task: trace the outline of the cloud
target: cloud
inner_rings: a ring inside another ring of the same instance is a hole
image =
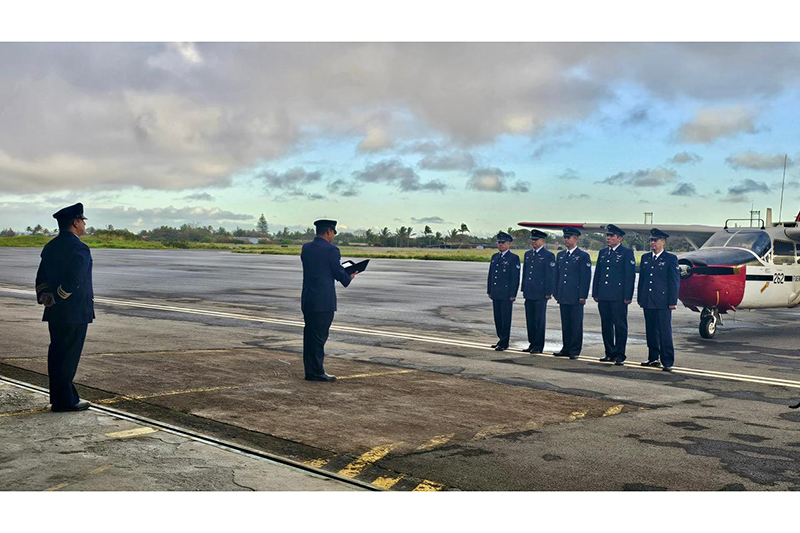
[[[630,110],[625,118],[623,119],[622,124],[626,126],[632,126],[637,125],[648,122],[650,120],[649,109],[642,107],[641,107]]]
[[[433,216],[431,217],[425,217],[421,218],[411,217],[411,221],[416,224],[450,224],[441,217],[437,216]]]
[[[597,183],[612,185],[632,185],[636,187],[651,187],[663,185],[677,180],[679,176],[674,170],[662,167],[658,167],[654,169],[647,169],[625,172],[620,172],[614,175],[608,177]]]
[[[205,193],[197,193],[185,196],[181,198],[181,200],[188,201],[214,201],[215,199],[211,194],[203,192]]]
[[[322,179],[322,173],[318,171],[309,172],[301,167],[295,167],[284,172],[280,173],[270,170],[263,171],[256,176],[257,179],[263,180],[268,191],[276,189],[286,189],[290,190],[297,189],[302,185],[318,182]]]
[[[346,181],[342,179],[338,179],[329,183],[327,188],[328,188],[329,193],[338,195],[344,197],[353,197],[358,196],[359,192],[355,183]]]
[[[742,106],[732,106],[733,107],[703,109],[697,112],[694,118],[680,126],[676,133],[677,140],[684,143],[699,144],[709,144],[721,138],[734,136],[741,133],[756,133],[755,118],[751,111]]]
[[[800,48],[797,43],[89,43],[1,43],[0,48],[0,102],[4,103],[0,132],[0,193],[78,190],[118,190],[128,187],[162,190],[185,190],[229,186],[231,177],[304,149],[316,140],[348,140],[362,136],[361,150],[374,151],[395,144],[411,145],[421,133],[448,146],[468,147],[490,144],[504,136],[535,136],[559,126],[569,130],[619,98],[621,85],[645,92],[653,101],[695,101],[708,106],[774,96],[798,85]],[[753,117],[728,110],[721,116],[700,115],[681,129],[679,136],[687,142],[705,142],[741,131],[755,131]],[[564,145],[563,141],[538,147],[534,156]]]
[[[591,196],[587,194],[583,193],[578,193],[580,194],[571,194],[564,196],[561,197],[562,199],[567,200],[590,199],[592,197]]]
[[[695,153],[683,151],[674,155],[671,159],[668,160],[668,163],[679,164],[694,164],[702,161],[702,157]]]
[[[421,169],[432,170],[469,170],[474,167],[475,163],[473,156],[467,152],[455,152],[455,153],[436,155],[427,155],[417,163]]]
[[[524,193],[530,192],[530,184],[531,183],[519,180],[509,189],[513,192],[517,192]]]
[[[109,224],[119,227],[135,228],[156,227],[163,225],[178,226],[185,224],[211,225],[215,226],[236,223],[243,223],[254,224],[256,219],[254,215],[233,212],[216,208],[192,207],[177,208],[172,206],[140,209],[133,207],[116,206],[109,208],[94,208],[87,212],[87,216],[90,216],[90,225],[97,227],[104,227]]]
[[[532,160],[538,160],[546,155],[567,147],[571,146],[572,142],[560,140],[551,140],[540,143],[538,147],[532,152],[531,157]]]
[[[729,187],[727,196],[722,200],[729,202],[745,202],[749,200],[754,193],[768,193],[770,190],[766,183],[757,181],[750,179],[746,179],[738,185]]]
[[[784,165],[784,154],[776,154],[772,155],[762,154],[751,151],[745,151],[730,156],[725,159],[726,163],[736,170],[744,169],[760,171],[769,171],[782,169]],[[792,159],[787,159],[787,166],[792,166]]]
[[[391,148],[395,143],[384,129],[372,127],[367,130],[366,136],[357,146],[357,152],[379,152]]]
[[[507,172],[495,167],[490,167],[486,168],[481,168],[474,170],[467,183],[467,188],[479,191],[494,192],[502,192],[506,190],[506,179],[516,176],[513,172]]]
[[[423,190],[436,191],[442,191],[447,188],[446,184],[438,180],[433,180],[425,183],[421,182],[419,175],[410,167],[406,166],[398,159],[391,159],[367,165],[362,171],[354,171],[352,174],[356,180],[371,183],[384,183],[395,185],[402,191],[419,191]]]
[[[688,183],[680,183],[670,194],[674,196],[695,196],[698,194],[696,188],[694,184]]]
[[[580,177],[577,172],[577,171],[571,168],[566,168],[562,173],[557,176],[558,179],[567,181],[576,180]]]
[[[421,154],[425,155],[430,154],[434,154],[440,151],[444,150],[444,146],[440,143],[433,141],[417,141],[404,145],[397,151],[402,154]]]

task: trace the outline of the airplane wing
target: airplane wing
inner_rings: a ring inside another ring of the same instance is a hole
[[[700,248],[713,234],[723,229],[722,227],[699,225],[653,224],[630,224],[614,223],[627,233],[636,233],[645,238],[649,237],[651,228],[656,227],[673,236],[683,236],[696,249]],[[558,231],[565,227],[573,227],[588,232],[605,233],[607,224],[603,223],[556,223],[534,222],[519,222],[518,225],[525,227],[533,227],[553,231]]]

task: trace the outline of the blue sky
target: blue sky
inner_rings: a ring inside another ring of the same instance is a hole
[[[800,148],[796,143],[800,111],[800,48],[797,44],[585,43],[539,44],[271,44],[151,43],[143,44],[0,44],[0,228],[54,223],[50,215],[64,205],[82,200],[92,225],[140,229],[185,223],[250,228],[263,212],[273,230],[308,227],[316,218],[331,217],[350,229],[429,225],[438,232],[466,223],[474,233],[487,235],[523,220],[641,222],[645,211],[653,211],[655,223],[721,224],[726,218],[746,216],[752,202],[756,209],[778,208],[784,153],[790,158],[783,218],[794,218],[800,208]]]

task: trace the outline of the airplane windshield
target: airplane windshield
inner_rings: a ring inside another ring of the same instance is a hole
[[[753,251],[759,257],[763,257],[771,248],[771,240],[768,234],[764,231],[742,230],[735,232],[729,230],[719,232],[708,239],[701,248],[714,247],[741,248]]]

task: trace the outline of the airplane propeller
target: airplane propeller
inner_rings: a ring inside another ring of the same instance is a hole
[[[695,274],[720,276],[729,275],[735,275],[740,273],[740,267],[720,266],[692,266],[688,264],[682,263],[679,264],[680,272],[680,277],[685,280]]]

